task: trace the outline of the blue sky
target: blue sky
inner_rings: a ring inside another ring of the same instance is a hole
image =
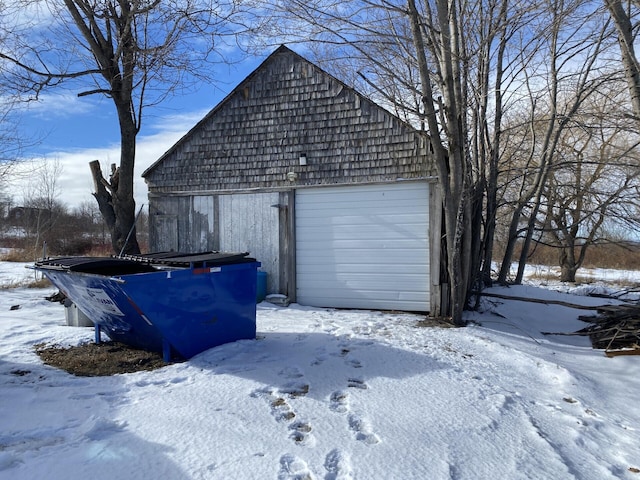
[[[62,168],[58,186],[59,200],[71,209],[87,201],[93,202],[93,185],[88,164],[95,159],[100,160],[105,174],[110,163],[119,163],[119,133],[115,111],[111,100],[99,95],[77,97],[78,90],[55,88],[45,92],[39,102],[31,104],[21,115],[21,130],[26,138],[39,138],[39,142],[24,152],[24,158],[38,164],[56,160]],[[264,60],[272,51],[266,51],[263,55],[248,58],[236,65],[218,65],[216,73],[216,82],[208,84],[202,82],[195,92],[181,93],[166,99],[161,105],[146,109],[141,132],[138,136],[138,148],[136,162],[135,194],[137,206],[147,203],[147,188],[140,174],[156,160],[210,110],[214,107]],[[19,203],[25,191],[30,188],[28,178],[14,181],[7,192]]]

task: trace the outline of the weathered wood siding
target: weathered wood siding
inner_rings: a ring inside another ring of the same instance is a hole
[[[150,251],[174,251],[189,252],[208,251],[247,252],[262,263],[262,270],[268,272],[267,292],[280,292],[280,253],[279,192],[266,193],[218,195],[193,195],[155,198],[150,211]]]
[[[261,269],[268,273],[267,282],[267,292],[279,292],[279,240],[278,208],[274,206],[278,203],[278,193],[269,193],[219,195],[220,250],[234,252],[247,251],[262,264]]]
[[[215,196],[211,195],[206,196],[196,195],[192,196],[161,197],[150,203],[150,251],[169,251],[192,252],[218,250],[217,225],[215,210]]]
[[[330,184],[383,182],[423,178],[434,174],[433,164],[427,153],[426,138],[405,123],[285,47],[281,47],[159,160],[144,173],[151,193],[222,191],[236,191],[259,188],[271,189]],[[293,182],[287,179],[288,172],[295,172],[298,178]],[[307,165],[299,165],[300,154],[306,154]]]

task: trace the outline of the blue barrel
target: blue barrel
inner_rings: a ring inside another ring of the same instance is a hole
[[[254,339],[256,335],[256,321],[257,269],[261,264],[243,254],[225,254],[211,252],[193,255],[179,254],[158,258],[161,254],[126,258],[70,257],[39,261],[35,266],[88,317],[95,323],[97,342],[102,331],[115,341],[146,350],[162,352],[166,362],[175,354],[187,359],[217,345],[244,339]]]
[[[258,303],[263,301],[266,297],[267,285],[267,273],[262,271],[257,271],[257,295],[256,299]]]

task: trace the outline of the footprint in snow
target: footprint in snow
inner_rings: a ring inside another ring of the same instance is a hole
[[[315,358],[311,363],[311,366],[318,366],[322,364],[327,358],[327,356],[323,354],[317,354]]]
[[[342,335],[339,339],[337,346],[339,347],[339,351],[330,355],[346,358],[345,359],[345,363],[350,366],[354,368],[362,368],[363,364],[359,359],[352,357],[353,349],[359,346],[368,346],[374,343],[373,342],[367,341],[353,341],[350,336]]]
[[[287,401],[275,391],[269,388],[255,390],[249,395],[254,398],[262,398],[267,402],[270,408],[272,416],[278,421],[291,421],[297,416]]]
[[[349,410],[348,396],[347,392],[341,391],[336,391],[331,394],[330,399],[330,409],[337,413],[345,413]]]
[[[293,381],[279,389],[268,387],[263,389],[255,390],[251,395],[251,397],[264,399],[268,404],[272,415],[276,421],[281,422],[291,423],[288,428],[290,432],[289,438],[297,444],[306,446],[314,444],[314,438],[311,433],[312,429],[311,425],[307,422],[299,419],[297,414],[288,400],[294,399],[305,396],[309,390],[309,384],[303,381]]]
[[[298,368],[296,367],[286,367],[277,374],[282,377],[291,379],[296,378],[300,378],[304,376],[303,372]]]
[[[365,390],[369,388],[367,384],[364,380],[365,379],[354,377],[350,377],[347,382],[347,386],[350,388],[356,388],[360,389]]]
[[[291,454],[285,454],[280,459],[280,469],[278,473],[278,480],[315,480],[305,461]]]
[[[282,393],[287,394],[289,398],[293,398],[302,397],[308,394],[310,388],[309,384],[303,381],[293,381],[289,382],[278,390]]]
[[[354,368],[362,368],[362,363],[357,359],[350,359],[346,361],[347,365],[349,365]]]
[[[330,334],[334,334],[341,329],[340,328],[336,323],[330,322],[323,327],[323,331],[326,333]]]
[[[326,455],[324,466],[327,471],[325,476],[325,480],[352,480],[353,476],[353,473],[351,469],[350,459],[347,454],[338,449],[334,449]]]
[[[331,411],[342,414],[347,414],[347,419],[348,427],[355,435],[356,440],[361,441],[368,445],[373,445],[381,442],[378,435],[374,433],[370,423],[367,419],[351,411],[349,399],[349,393],[343,390],[338,390],[331,394],[329,400],[329,407]],[[348,386],[361,389],[368,388],[367,384],[361,379],[349,379]],[[342,477],[334,477],[337,478],[344,478]]]
[[[284,367],[278,374],[280,377],[291,380],[284,385],[279,391],[286,394],[291,398],[299,397],[306,395],[309,391],[310,386],[304,379],[303,381],[304,373],[297,367]]]
[[[298,421],[290,425],[289,428],[291,431],[290,437],[296,444],[303,445],[308,445],[312,442],[313,438],[311,435],[312,428],[310,424],[302,421]]]
[[[378,435],[374,433],[368,420],[359,416],[359,415],[352,413],[348,417],[349,428],[354,432],[357,440],[363,442],[368,445],[373,445],[381,442]]]

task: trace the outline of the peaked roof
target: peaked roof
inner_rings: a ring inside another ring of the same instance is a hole
[[[308,62],[305,58],[301,56],[283,44],[273,52],[255,69],[246,77],[211,110],[199,121],[168,150],[157,160],[144,171],[141,176],[145,177],[159,164],[168,156],[170,155],[195,132],[221,109],[228,99],[234,96],[237,92],[241,90],[245,84],[254,78],[263,68],[267,64],[276,56],[284,52],[294,55],[303,61]],[[324,71],[325,73],[348,88],[344,83]]]
[[[160,164],[168,157],[170,156],[205,124],[221,110],[228,101],[244,88],[246,84],[259,75],[274,58],[283,53],[291,55],[301,61],[311,65],[345,89],[352,91],[357,95],[373,103],[378,108],[385,111],[391,116],[411,130],[415,130],[415,128],[402,120],[395,115],[371,101],[365,96],[359,93],[339,79],[330,74],[289,48],[285,45],[280,45],[277,49],[270,54],[263,62],[246,77],[211,110],[199,121],[168,150],[142,173],[142,177],[146,177]]]

